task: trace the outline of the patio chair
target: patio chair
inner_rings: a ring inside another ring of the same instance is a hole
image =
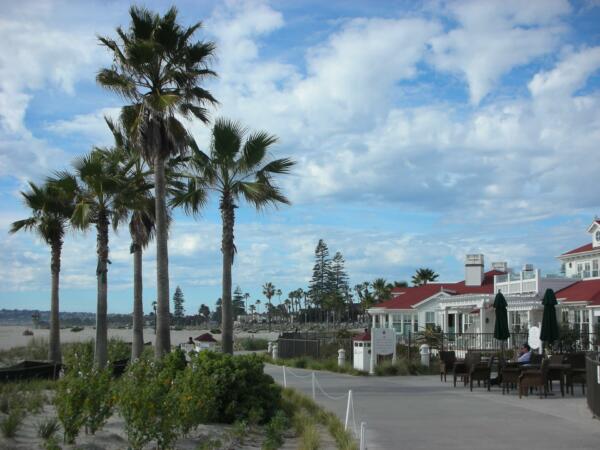
[[[440,363],[440,380],[446,382],[446,378],[447,374],[452,372],[456,358],[455,351],[439,351]]]
[[[547,398],[547,388],[546,373],[547,375],[549,361],[547,359],[542,361],[541,365],[539,369],[535,369],[523,368],[519,377],[519,398],[522,398],[522,394],[528,395],[528,392],[535,387],[539,390],[541,399],[542,395]]]
[[[481,354],[477,352],[468,352],[465,357],[464,361],[456,361],[453,367],[453,381],[454,387],[456,387],[457,379],[460,378],[463,382],[465,387],[467,385],[469,378],[469,374],[471,365],[479,363],[481,359]]]
[[[514,362],[508,361],[503,358],[500,358],[499,363],[499,373],[500,383],[502,387],[502,394],[509,393],[512,388],[516,388],[518,384],[519,378],[521,371],[521,364]]]
[[[487,362],[482,362],[474,363],[470,364],[469,375],[470,391],[473,392],[473,385],[474,381],[477,381],[479,386],[481,381],[485,382],[484,383],[484,387],[487,386],[488,391],[490,391],[491,385],[491,372],[494,361],[496,357],[492,355]]]
[[[565,355],[551,355],[549,358],[549,364],[550,366],[547,372],[546,379],[548,386],[548,390],[551,391],[553,390],[553,381],[559,381],[561,394],[564,398],[564,387],[565,383],[564,376],[564,368],[553,368],[552,365],[561,365],[565,363]]]
[[[574,395],[574,386],[576,383],[580,383],[582,387],[582,394],[585,394],[585,387],[587,382],[585,364],[585,352],[568,353],[564,361],[571,366],[567,371],[566,376],[567,393],[570,389],[572,395]]]

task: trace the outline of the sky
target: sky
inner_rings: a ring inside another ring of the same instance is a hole
[[[237,253],[233,269],[233,284],[264,302],[261,285],[270,281],[284,293],[309,284],[317,240],[324,239],[332,254],[342,252],[352,285],[376,278],[408,281],[418,267],[431,267],[444,282],[464,279],[464,254],[483,253],[487,264],[506,260],[513,269],[530,262],[547,274],[559,272],[557,255],[591,241],[585,229],[600,212],[597,179],[600,169],[600,2],[559,0],[445,1],[176,1],[182,24],[204,23],[196,38],[215,42],[217,51],[212,66],[219,76],[205,84],[219,102],[210,115],[238,120],[250,130],[264,130],[279,136],[272,157],[293,157],[298,163],[292,174],[279,180],[293,205],[259,212],[241,202],[235,230]],[[116,115],[125,101],[95,84],[95,73],[112,63],[108,52],[98,44],[97,36],[115,36],[116,26],[128,26],[129,1],[1,1],[0,6],[0,293],[0,308],[49,309],[49,248],[31,233],[8,234],[11,222],[28,216],[19,193],[29,181],[40,182],[54,171],[67,169],[76,156],[112,142],[102,117]],[[220,215],[214,197],[200,218],[191,218],[176,210],[169,243],[171,294],[179,285],[185,294],[187,313],[195,313],[202,302],[212,306],[221,293]],[[61,310],[95,312],[95,237],[93,231],[67,233],[61,275]],[[110,235],[109,312],[129,313],[132,309],[132,261],[126,227]],[[144,302],[147,312],[155,296],[155,252],[151,245],[144,257]],[[209,148],[209,128],[197,122],[188,124],[201,149]],[[143,5],[163,14],[172,3],[150,0]]]

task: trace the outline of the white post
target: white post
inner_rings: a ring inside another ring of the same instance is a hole
[[[344,367],[345,363],[345,350],[343,349],[339,349],[338,352],[338,367]]]
[[[372,319],[372,328],[375,328],[376,326],[376,314],[373,314]]]
[[[397,361],[397,356],[396,352],[397,346],[397,337],[395,331],[393,331],[394,335],[394,342],[392,360],[392,364],[394,364],[395,365]]]
[[[393,317],[392,313],[389,313],[388,316],[388,328],[393,328]]]
[[[285,366],[282,366],[283,374],[283,382],[284,388],[287,388],[286,373]]]
[[[485,315],[485,302],[482,302],[482,304],[480,308],[480,328],[479,332],[481,333],[485,333],[486,332]]]
[[[374,333],[375,329],[373,329],[371,333],[371,338],[370,359],[370,368],[369,372],[372,376],[374,374],[375,360],[375,354],[374,337]]]
[[[272,347],[272,358],[273,360],[277,360],[278,358],[278,346],[276,342]]]
[[[592,340],[594,329],[594,325],[593,320],[594,318],[592,309],[590,308],[588,312],[589,315],[588,318],[589,323],[588,324],[589,340],[588,338],[589,346],[589,350],[593,350],[593,338]]]
[[[414,326],[415,320],[414,322],[415,315],[413,312],[411,315],[411,328],[410,332],[414,334]]]
[[[347,409],[346,410],[345,422],[344,429],[348,430],[349,421],[351,408],[352,402],[352,390],[349,390],[348,393]]]
[[[312,397],[314,401],[316,398],[316,389],[315,374],[316,373],[312,372],[312,378],[311,376],[312,384]]]
[[[366,450],[366,422],[361,422],[360,437],[360,450]]]

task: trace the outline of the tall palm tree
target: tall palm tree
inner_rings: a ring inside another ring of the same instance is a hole
[[[429,282],[435,282],[439,276],[434,270],[427,268],[420,268],[416,270],[415,276],[413,274],[412,281],[413,285],[418,286],[426,284]]]
[[[143,274],[142,261],[143,251],[149,244],[154,235],[155,225],[155,200],[151,193],[152,186],[148,181],[149,171],[128,133],[127,127],[120,123],[115,123],[109,119],[105,119],[113,135],[116,147],[121,151],[123,171],[128,173],[129,183],[133,186],[132,195],[121,198],[129,215],[129,230],[131,238],[130,252],[133,256],[133,278],[134,282],[132,326],[133,335],[132,344],[132,360],[138,359],[143,351],[144,340],[143,335]]]
[[[97,366],[101,368],[106,366],[108,355],[108,334],[107,311],[108,283],[107,277],[109,261],[109,227],[111,223],[115,230],[126,217],[126,209],[122,200],[136,190],[128,184],[121,166],[122,160],[122,153],[116,149],[109,150],[96,148],[86,155],[76,160],[74,164],[75,175],[63,172],[55,182],[60,185],[79,182],[76,198],[76,204],[71,221],[74,227],[84,230],[94,225],[96,229],[97,239],[97,300],[96,333],[94,359]]]
[[[244,295],[245,313],[246,315],[248,312],[248,300],[250,296],[250,295],[247,291]]]
[[[20,192],[25,204],[31,211],[31,217],[13,222],[10,229],[10,233],[15,233],[22,230],[35,232],[51,248],[51,289],[50,326],[48,359],[56,363],[61,363],[59,308],[59,279],[61,264],[61,255],[65,232],[73,212],[75,187],[65,185],[60,188],[48,182],[41,186],[29,182],[30,191]]]
[[[101,44],[108,48],[113,58],[112,66],[101,70],[96,78],[100,85],[119,94],[131,103],[122,109],[122,115],[134,138],[138,140],[145,157],[154,173],[156,222],[157,294],[157,333],[155,351],[157,358],[170,351],[170,335],[167,208],[167,191],[165,171],[166,162],[174,155],[187,153],[195,144],[177,117],[196,118],[205,123],[209,121],[206,105],[217,104],[211,93],[199,86],[204,79],[217,75],[208,67],[216,46],[211,42],[193,41],[194,34],[201,26],[200,22],[184,28],[177,23],[177,11],[173,6],[162,17],[142,7],[132,6],[130,10],[131,23],[128,29],[117,28],[117,41],[107,37],[99,37]]]
[[[263,295],[267,298],[267,302],[268,306],[267,305],[268,323],[269,331],[271,331],[271,299],[275,294],[275,287],[271,282],[267,282],[263,287]]]
[[[224,353],[233,353],[233,330],[231,288],[231,275],[235,249],[234,238],[235,210],[241,198],[253,205],[257,210],[271,205],[288,204],[288,200],[273,182],[274,175],[287,174],[295,163],[290,159],[286,158],[267,161],[267,152],[277,139],[265,132],[257,132],[250,134],[239,124],[225,119],[217,119],[213,127],[209,156],[197,150],[193,152],[191,160],[193,171],[188,188],[181,197],[176,199],[175,204],[183,204],[189,212],[197,212],[196,205],[188,199],[204,189],[216,191],[220,197],[219,207],[222,219],[222,236],[223,272],[222,289],[223,306],[222,325],[223,333],[222,340]]]
[[[377,278],[371,283],[371,287],[373,288],[375,296],[376,302],[377,303],[390,299],[391,293],[392,285],[388,284],[384,278]]]

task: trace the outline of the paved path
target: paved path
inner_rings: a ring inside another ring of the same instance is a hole
[[[443,383],[435,376],[380,377],[360,377],[324,372],[315,372],[318,381],[325,391],[332,396],[341,396],[352,388],[358,420],[367,422],[367,449],[403,450],[460,449],[517,449],[524,450],[545,449],[600,449],[600,420],[593,419],[580,390],[576,389],[576,396],[561,398],[560,395],[541,399],[537,396],[519,399],[517,394],[503,395],[498,387],[489,392],[483,388],[474,388],[473,393],[461,386],[454,389],[451,382]],[[311,371],[292,368],[286,375],[288,386],[297,389],[310,396],[312,391],[310,377],[298,378],[291,374],[308,375]],[[317,401],[344,420],[346,405],[345,400],[332,401],[317,391]],[[283,383],[283,375],[281,366],[267,365],[265,370],[279,383]]]

